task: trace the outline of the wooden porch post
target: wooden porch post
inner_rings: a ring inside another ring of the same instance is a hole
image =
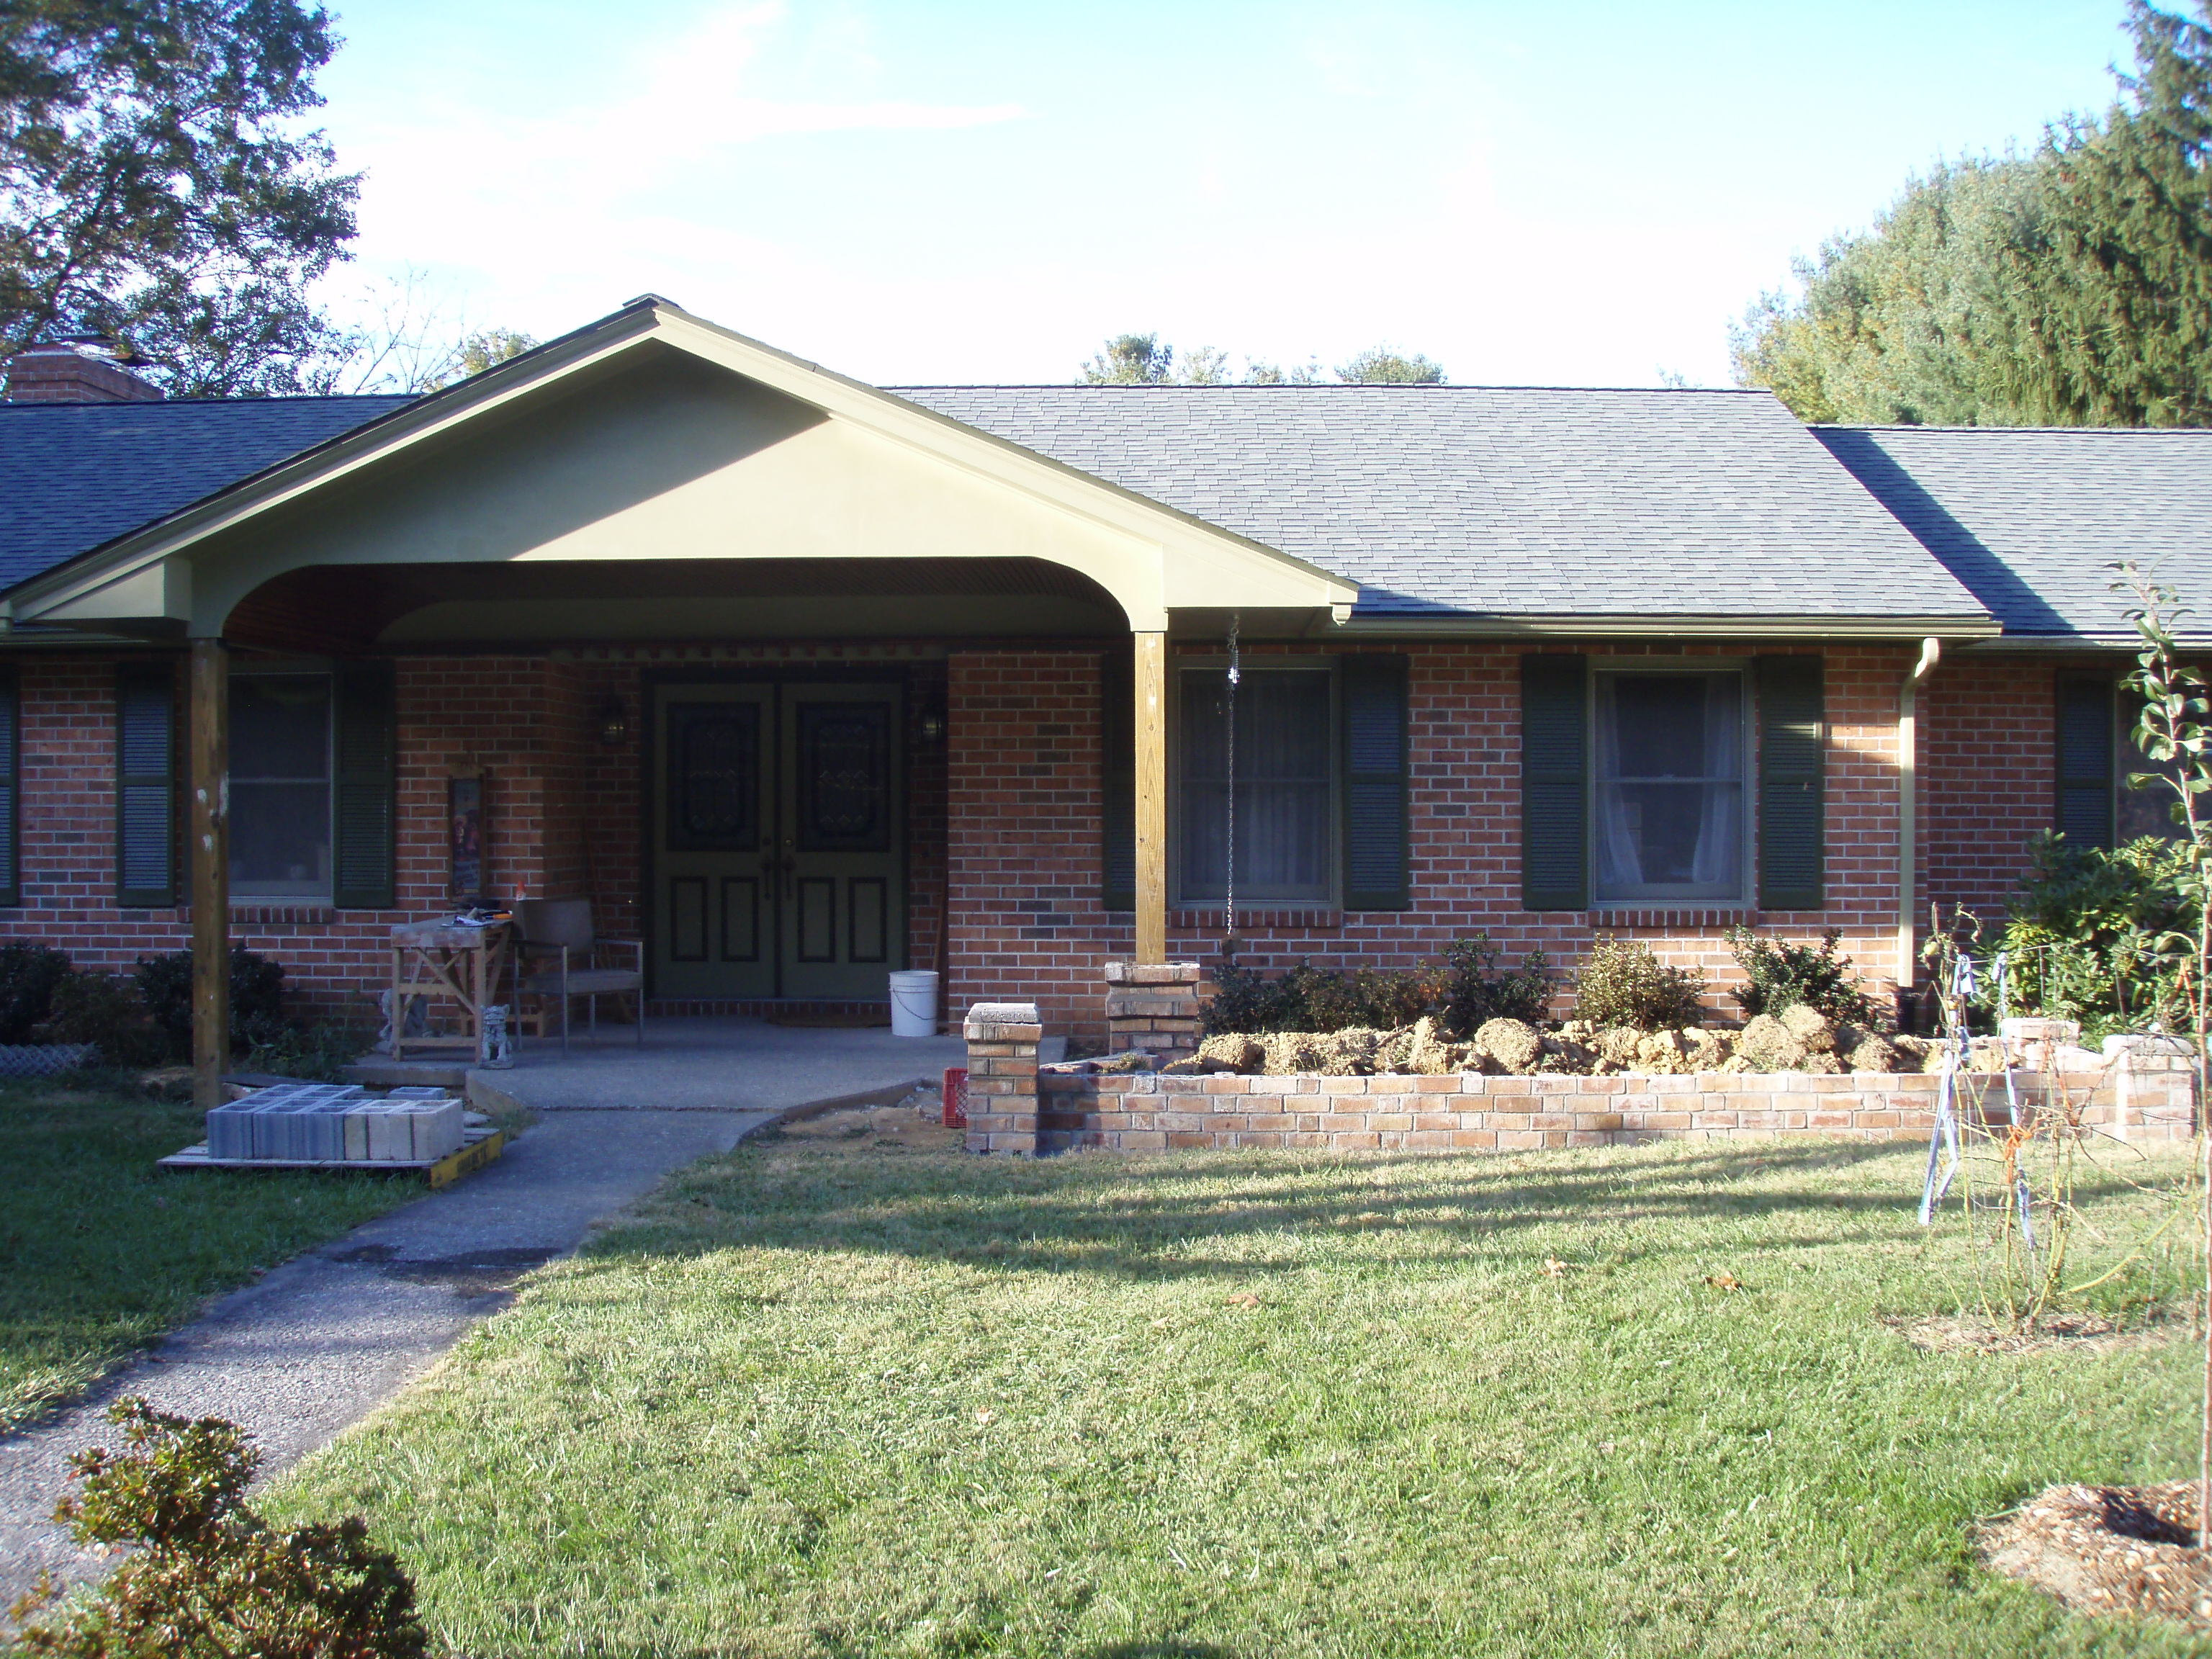
[[[189,678],[189,895],[192,934],[192,1053],[195,1103],[204,1109],[222,1104],[222,1077],[229,1064],[228,763],[228,652],[220,639],[195,639],[191,642]]]
[[[1167,789],[1164,694],[1164,634],[1158,631],[1134,632],[1134,757],[1135,888],[1134,961],[1140,964],[1158,964],[1167,961],[1166,891]]]

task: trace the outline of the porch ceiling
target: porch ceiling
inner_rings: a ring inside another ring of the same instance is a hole
[[[1001,634],[1115,636],[1127,628],[1115,598],[1081,574],[1036,558],[781,559],[311,566],[275,576],[233,609],[224,635],[235,644],[271,650],[349,655],[380,649],[482,645],[548,645],[611,641],[741,638],[978,636]]]

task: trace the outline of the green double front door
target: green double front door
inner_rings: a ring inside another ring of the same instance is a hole
[[[905,913],[900,688],[888,683],[761,682],[657,685],[653,696],[653,762],[649,787],[654,994],[673,999],[884,999],[888,972],[904,966]]]

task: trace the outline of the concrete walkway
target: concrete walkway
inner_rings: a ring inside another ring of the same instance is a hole
[[[276,1473],[322,1446],[414,1381],[475,1322],[497,1310],[520,1274],[577,1247],[593,1224],[637,1200],[672,1170],[731,1146],[775,1116],[773,1110],[566,1110],[530,1128],[495,1164],[358,1229],[342,1241],[289,1263],[229,1297],[103,1385],[90,1400],[33,1431],[0,1440],[0,1609],[30,1585],[42,1566],[70,1581],[97,1569],[49,1521],[73,1451],[111,1437],[100,1412],[118,1395],[143,1394],[162,1409],[189,1415],[221,1414],[252,1430],[264,1453],[264,1474]]]
[[[525,1040],[512,1070],[471,1072],[470,1081],[478,1092],[489,1086],[535,1112],[605,1109],[783,1111],[826,1100],[894,1099],[914,1082],[939,1083],[944,1069],[965,1065],[965,1043],[960,1036],[896,1037],[887,1029],[781,1028],[752,1018],[648,1018],[641,1048],[631,1026],[602,1024],[595,1043],[575,1030],[565,1058],[556,1040]]]

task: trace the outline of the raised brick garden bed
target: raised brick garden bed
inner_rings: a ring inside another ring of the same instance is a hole
[[[1284,1147],[1440,1152],[1605,1146],[1675,1139],[1741,1139],[1802,1134],[1866,1140],[1926,1138],[1932,1125],[1941,1079],[1934,1074],[1692,1073],[1668,1076],[1385,1076],[1358,1077],[1053,1073],[1038,1076],[1038,1151],[1098,1148],[1130,1152],[1196,1148]],[[2175,1055],[2063,1053],[2061,1074],[2074,1101],[2090,1097],[2084,1121],[2106,1133],[2139,1142],[2185,1139],[2193,1132],[2190,1062]],[[2006,1097],[2001,1076],[1976,1076],[1967,1097],[1978,1088],[2001,1121]],[[2042,1074],[2024,1071],[2014,1076],[2024,1104],[2045,1099]]]

